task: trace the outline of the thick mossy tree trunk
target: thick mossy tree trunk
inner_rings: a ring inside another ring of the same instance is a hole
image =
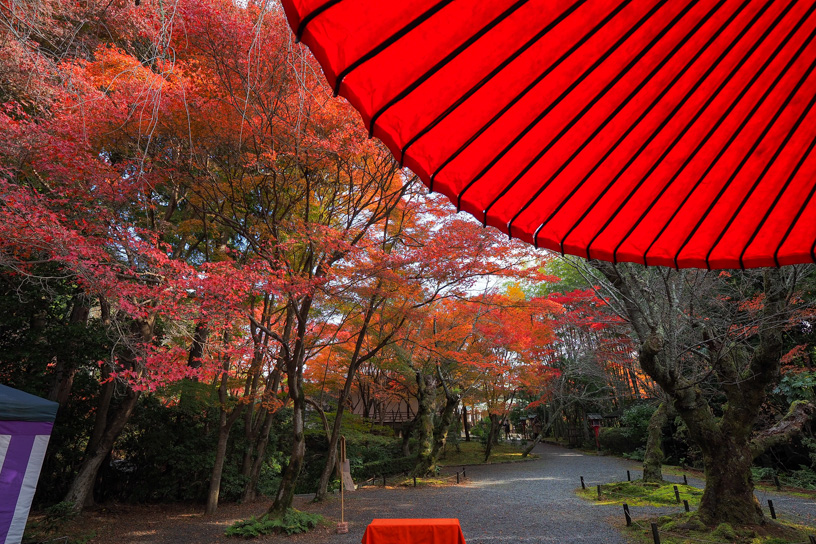
[[[662,467],[664,456],[662,445],[662,430],[668,420],[666,402],[663,402],[652,415],[649,422],[646,448],[643,465],[643,482],[663,482]]]
[[[441,454],[445,447],[451,425],[456,417],[456,410],[459,404],[460,399],[459,395],[454,394],[445,386],[446,403],[444,407],[437,426],[434,432],[434,443],[432,453],[432,463],[435,466]]]
[[[754,375],[742,379],[734,373],[732,384],[722,385],[729,402],[724,408],[722,417],[716,418],[699,386],[671,373],[666,366],[660,364],[657,356],[663,348],[663,337],[658,333],[645,342],[641,349],[641,366],[670,396],[676,410],[686,425],[690,439],[702,449],[707,481],[698,515],[706,524],[715,525],[725,522],[735,524],[761,524],[765,521],[753,495],[754,488],[750,470],[753,459],[751,453],[751,433],[765,395],[765,387],[773,382],[773,375],[778,372],[778,362],[781,352],[778,346],[771,347],[767,339],[766,346],[757,348],[749,365]]]
[[[436,380],[432,374],[426,374],[420,371],[416,371],[416,379],[418,387],[418,409],[416,421],[416,428],[418,432],[418,441],[417,462],[412,473],[415,476],[425,476],[431,473],[435,468],[433,460],[434,432],[434,415],[436,402],[437,388]]]
[[[704,449],[703,455],[706,481],[705,489],[698,512],[703,521],[712,525],[726,521],[735,525],[758,524],[765,520],[759,503],[754,494],[754,485],[750,468],[754,459],[747,441],[741,438],[732,441],[726,436],[721,436],[716,442],[716,447]]]

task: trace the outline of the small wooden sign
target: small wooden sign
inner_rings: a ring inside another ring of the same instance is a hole
[[[352,477],[350,473],[350,463],[348,459],[342,461],[341,469],[342,467],[342,480],[345,491],[355,491],[356,487],[353,481]]]
[[[347,491],[355,491],[356,487],[350,473],[350,463],[346,454],[346,441],[344,436],[341,436],[339,443],[339,457],[341,473],[341,480],[343,489]]]

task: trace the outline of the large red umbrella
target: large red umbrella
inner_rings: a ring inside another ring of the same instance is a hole
[[[290,25],[319,61],[333,90],[352,102],[373,135],[381,139],[400,162],[414,171],[432,190],[444,193],[461,209],[507,233],[539,246],[584,257],[683,267],[736,268],[816,262],[816,214],[808,210],[816,190],[816,73],[816,5],[811,2],[711,1],[412,0],[405,2],[374,0],[282,0]]]

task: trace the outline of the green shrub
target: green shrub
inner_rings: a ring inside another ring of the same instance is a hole
[[[43,518],[37,525],[36,529],[45,534],[51,534],[58,531],[68,522],[74,519],[79,512],[75,507],[74,502],[63,501],[46,508],[43,511]]]
[[[799,469],[779,474],[779,479],[782,484],[805,489],[816,489],[816,471],[809,467],[801,464]],[[755,483],[762,482],[768,483],[772,480],[775,473],[774,468],[762,467],[751,467],[752,478]]]
[[[637,446],[645,445],[647,439],[649,422],[656,409],[653,405],[640,404],[631,407],[625,410],[622,415],[620,421],[622,427],[626,429],[630,440]]]
[[[352,476],[356,479],[360,478],[361,470],[366,474],[372,471],[363,469],[365,465],[373,463],[384,463],[386,469],[393,460],[401,456],[401,441],[395,437],[392,429],[374,424],[358,415],[346,413],[343,417],[341,431],[346,440],[346,450],[352,471]],[[304,464],[296,488],[296,493],[312,493],[316,491],[320,476],[325,466],[328,443],[321,419],[317,413],[310,413],[308,419],[305,435],[307,455],[304,459]],[[336,414],[332,412],[326,412],[327,421],[332,422]],[[363,479],[380,475],[379,472],[370,476],[364,476]],[[374,469],[381,472],[383,467]]]
[[[633,451],[629,453],[623,453],[623,457],[631,460],[640,462],[644,461],[645,457],[645,448],[638,448]]]
[[[600,444],[603,449],[617,454],[628,453],[633,450],[633,445],[630,439],[627,429],[620,427],[608,427],[601,429],[599,437]]]
[[[799,372],[791,372],[787,373],[783,376],[774,390],[774,393],[784,395],[789,404],[799,400],[813,400],[816,389],[816,371],[803,371]]]
[[[816,489],[816,471],[809,467],[800,464],[800,469],[791,472],[783,477],[783,481],[787,484],[796,487],[807,489]]]
[[[626,454],[630,458],[642,461],[642,451],[646,444],[648,433],[648,427],[649,421],[656,408],[649,405],[636,405],[625,410],[620,420],[621,426],[602,428],[599,439],[602,448],[616,454]]]
[[[737,533],[731,525],[727,523],[721,523],[711,534],[715,537],[728,540],[736,540],[738,537]]]
[[[225,535],[232,536],[250,538],[277,533],[284,533],[288,535],[304,533],[317,526],[324,518],[319,514],[312,514],[289,508],[282,517],[273,517],[266,515],[257,518],[255,517],[237,522],[225,530]]]
[[[751,467],[752,476],[752,480],[756,483],[763,481],[768,481],[772,480],[775,471],[771,468],[765,467]]]
[[[489,433],[490,427],[490,419],[484,418],[480,420],[475,424],[471,426],[470,431],[471,436],[476,437],[486,442],[487,437]]]
[[[363,480],[378,477],[384,474],[387,476],[402,473],[406,473],[413,469],[418,459],[412,455],[407,457],[397,457],[390,459],[363,464],[359,468],[351,470],[354,480]]]

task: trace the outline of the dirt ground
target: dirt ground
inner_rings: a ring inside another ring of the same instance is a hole
[[[107,505],[96,510],[84,513],[77,519],[64,526],[64,531],[57,536],[68,535],[76,542],[96,543],[139,544],[167,544],[176,543],[193,544],[228,543],[235,544],[241,540],[224,536],[225,529],[235,522],[263,514],[271,504],[271,500],[263,499],[249,503],[220,505],[216,514],[210,518],[203,515],[203,505]],[[330,526],[320,528],[308,534],[288,537],[273,536],[255,539],[254,542],[307,542],[312,543],[321,541],[333,531],[336,521],[332,520]],[[322,505],[311,504],[306,497],[298,497],[294,506],[301,510],[327,514],[332,508],[333,499]]]

